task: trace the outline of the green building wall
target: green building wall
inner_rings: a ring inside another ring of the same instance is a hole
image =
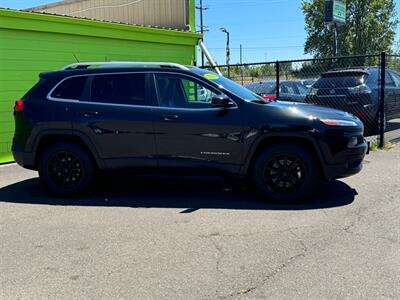
[[[10,150],[14,128],[14,122],[12,113],[14,102],[22,97],[27,90],[37,82],[39,73],[59,69],[66,65],[76,62],[76,58],[80,61],[157,61],[174,62],[184,64],[195,64],[196,56],[196,46],[200,35],[192,32],[188,32],[142,27],[57,16],[47,15],[0,9],[0,163],[9,162],[13,160]],[[194,30],[194,5],[192,5],[193,12],[190,18],[192,30]]]

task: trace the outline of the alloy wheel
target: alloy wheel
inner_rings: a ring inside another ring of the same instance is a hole
[[[306,175],[304,163],[300,159],[295,156],[291,154],[279,154],[272,157],[266,162],[264,176],[265,183],[268,189],[276,193],[283,194],[289,194],[294,193],[300,190],[303,186],[305,182],[305,177]]]
[[[48,174],[50,179],[58,186],[64,189],[68,189],[75,188],[82,182],[84,175],[83,164],[79,157],[71,152],[67,151],[61,151],[56,153],[49,159],[48,164]]]

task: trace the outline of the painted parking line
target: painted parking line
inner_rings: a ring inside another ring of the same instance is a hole
[[[11,163],[7,164],[4,164],[0,165],[0,168],[3,168],[15,166],[18,164],[16,163]]]

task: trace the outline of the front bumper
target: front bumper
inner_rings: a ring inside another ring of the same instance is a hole
[[[363,166],[363,160],[365,157],[365,155],[369,153],[369,143],[364,138],[364,142],[352,148],[348,148],[341,152],[341,157],[340,162],[332,164],[326,164],[324,169],[325,177],[329,180],[347,177],[354,175],[358,173],[362,170]]]

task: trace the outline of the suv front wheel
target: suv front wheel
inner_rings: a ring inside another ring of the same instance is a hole
[[[315,160],[305,148],[295,144],[278,144],[267,147],[258,157],[253,168],[253,180],[258,188],[267,198],[283,202],[291,202],[301,200],[309,194],[318,182],[318,172]]]
[[[94,177],[94,166],[92,161],[87,152],[77,145],[72,143],[58,143],[47,147],[40,157],[38,169],[41,182],[48,187],[50,191],[60,196],[65,197],[78,195],[84,191],[90,184]]]

